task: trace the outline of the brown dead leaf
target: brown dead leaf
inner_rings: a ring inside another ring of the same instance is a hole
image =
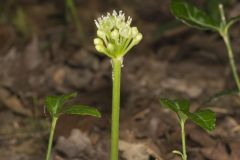
[[[25,50],[24,55],[24,63],[26,67],[30,70],[32,70],[39,66],[41,64],[41,60],[42,60],[40,51],[39,46],[39,41],[37,37],[38,36],[34,36],[30,44],[29,43]]]
[[[0,103],[1,101],[4,105],[5,106],[11,110],[15,112],[23,115],[32,116],[32,112],[28,109],[24,107],[24,106],[17,96],[11,93],[7,89],[1,88],[0,89]]]
[[[232,157],[229,159],[234,160],[239,160],[240,154],[240,150],[239,152],[240,146],[240,140],[235,140],[237,141],[230,142],[229,146],[230,144],[231,153],[230,157]]]
[[[157,160],[163,160],[159,154],[159,153],[156,152],[156,148],[152,143],[148,144],[141,142],[136,143],[132,143],[125,141],[121,140],[119,143],[119,150],[120,150],[122,154],[121,155],[124,159],[129,160],[149,160],[150,158],[151,157],[156,159]]]
[[[211,160],[229,160],[231,159],[228,153],[227,152],[225,147],[223,143],[219,143],[215,146],[207,147],[202,148],[201,151],[203,155],[207,158]]]
[[[201,129],[195,128],[196,129],[191,129],[191,132],[189,132],[189,135],[191,139],[192,140],[197,143],[201,145],[201,146],[208,147],[213,146],[217,143],[210,137],[210,135],[205,132]]]

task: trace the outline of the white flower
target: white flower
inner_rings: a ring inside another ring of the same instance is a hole
[[[107,16],[103,16],[94,21],[97,27],[98,28],[97,33],[98,38],[94,39],[95,48],[100,52],[105,54],[111,58],[115,58],[124,56],[131,48],[139,43],[142,39],[142,34],[138,31],[137,27],[131,27],[132,18],[128,16],[127,21],[124,14],[121,10],[118,14],[114,9],[113,14],[107,13]]]

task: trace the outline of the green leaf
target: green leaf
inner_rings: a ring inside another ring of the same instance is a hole
[[[169,99],[162,98],[161,100],[160,98],[160,104],[164,107],[168,108],[177,113],[180,109],[179,110],[178,106],[175,105],[174,101],[173,101]]]
[[[218,31],[221,23],[215,20],[211,17],[209,16],[203,11],[192,5],[188,3],[184,0],[172,0],[171,3],[170,9],[171,11],[175,16],[186,24],[199,29],[210,30]]]
[[[188,100],[184,99],[176,99],[178,100],[174,100],[175,105],[178,106],[179,109],[185,113],[189,112],[190,102]]]
[[[63,106],[65,102],[77,96],[77,93],[72,93],[68,94],[59,96],[47,96],[45,99],[45,106],[46,106],[48,111],[51,115],[52,116],[57,116],[59,114],[60,110]]]
[[[216,116],[214,112],[210,110],[201,110],[197,111],[193,113],[189,113],[188,117],[195,123],[201,127],[202,128],[208,131],[213,131],[211,130],[215,129],[216,121]]]
[[[160,99],[160,101],[161,105],[172,110],[172,111],[176,112],[180,120],[185,122],[188,118],[192,120],[195,123],[204,129],[208,131],[212,131],[215,127],[216,119],[215,113],[210,110],[199,110],[193,113],[189,112],[189,109],[190,105],[189,101],[184,99],[178,100]]]
[[[51,115],[54,115],[57,107],[56,104],[56,103],[58,99],[58,97],[56,96],[48,96],[46,97],[44,102],[46,107],[48,111]]]
[[[73,115],[85,115],[94,116],[99,118],[101,117],[101,113],[95,108],[87,106],[79,105],[72,105],[74,106],[67,107],[67,109],[63,111],[63,113]]]
[[[161,105],[172,110],[173,111],[177,113],[180,111],[185,112],[183,113],[188,112],[189,108],[190,105],[188,100],[183,99],[179,100],[181,99],[176,100],[172,100],[164,98],[160,99],[160,101]]]

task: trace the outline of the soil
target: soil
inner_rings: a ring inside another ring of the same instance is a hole
[[[217,93],[235,88],[234,81],[228,63],[228,59],[224,44],[218,35],[211,32],[192,29],[180,23],[176,23],[173,27],[164,27],[175,21],[168,8],[169,2],[162,0],[139,1],[135,0],[124,1],[116,0],[101,1],[95,0],[77,0],[76,5],[83,35],[79,34],[72,19],[66,19],[64,1],[39,1],[21,0],[12,4],[5,11],[5,20],[1,21],[0,30],[0,122],[0,158],[8,160],[44,160],[49,135],[50,119],[44,108],[43,100],[46,95],[61,94],[77,91],[79,96],[73,102],[95,106],[101,111],[103,118],[62,116],[57,125],[53,150],[53,160],[104,160],[109,159],[110,144],[111,96],[112,85],[110,60],[95,51],[92,40],[95,35],[95,27],[92,19],[114,8],[122,10],[133,17],[134,23],[144,35],[144,40],[125,57],[122,69],[120,142],[119,147],[121,160],[176,160],[181,159],[171,151],[181,149],[181,137],[176,115],[159,105],[159,98],[186,98],[191,100],[191,110],[202,108],[209,108],[217,113],[217,127],[213,132],[207,133],[189,121],[186,126],[187,145],[189,160],[239,160],[240,136],[240,101],[238,95],[230,95],[208,99]],[[10,10],[16,10],[20,7],[24,10],[28,33],[24,32],[12,22],[15,16]],[[239,61],[240,25],[236,24],[232,29],[231,35],[237,63]],[[231,1],[227,8],[230,16],[238,14],[240,3],[236,1]],[[6,7],[8,0],[0,8]],[[199,0],[197,4],[201,5],[203,1]]]

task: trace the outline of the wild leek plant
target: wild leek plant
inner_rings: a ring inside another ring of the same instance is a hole
[[[189,119],[199,126],[207,131],[211,131],[215,128],[216,118],[215,113],[208,109],[203,110],[199,110],[194,112],[193,113],[189,112],[190,104],[188,100],[177,100],[161,99],[160,102],[162,106],[168,108],[173,111],[177,114],[179,123],[181,128],[182,146],[182,152],[177,150],[175,150],[172,152],[181,156],[182,160],[187,160],[187,151],[186,147],[185,130],[185,124],[188,119]]]
[[[57,121],[61,115],[65,114],[70,115],[88,115],[97,117],[101,117],[101,116],[100,112],[96,109],[95,108],[77,104],[64,107],[64,104],[69,100],[77,96],[77,94],[75,93],[70,93],[72,94],[68,94],[59,96],[47,96],[45,99],[45,105],[52,119],[51,126],[50,134],[49,139],[47,152],[46,156],[46,160],[50,160],[51,153],[53,140],[54,133],[57,122]]]
[[[131,22],[132,20],[129,16],[126,21],[124,13],[120,10],[118,14],[115,10],[112,14],[109,13],[105,16],[103,16],[94,21],[97,27],[97,38],[94,39],[94,44],[97,51],[111,58],[111,61],[113,69],[112,78],[113,82],[112,99],[112,124],[111,147],[111,160],[118,160],[118,150],[119,128],[119,123],[120,101],[120,91],[121,69],[124,55],[134,46],[138,44],[142,39],[142,34],[138,31],[137,27],[131,27]]]
[[[227,20],[225,15],[223,5],[219,3],[219,11],[218,16],[213,16],[209,15],[205,12],[186,2],[186,0],[172,0],[171,3],[171,8],[170,6],[171,11],[175,16],[175,17],[183,22],[188,25],[198,29],[205,30],[211,30],[218,33],[221,36],[225,43],[227,49],[229,61],[234,79],[238,89],[239,92],[240,90],[240,82],[239,78],[232,48],[230,39],[229,32],[230,27],[238,21],[240,20],[240,15],[236,17],[231,18]]]

